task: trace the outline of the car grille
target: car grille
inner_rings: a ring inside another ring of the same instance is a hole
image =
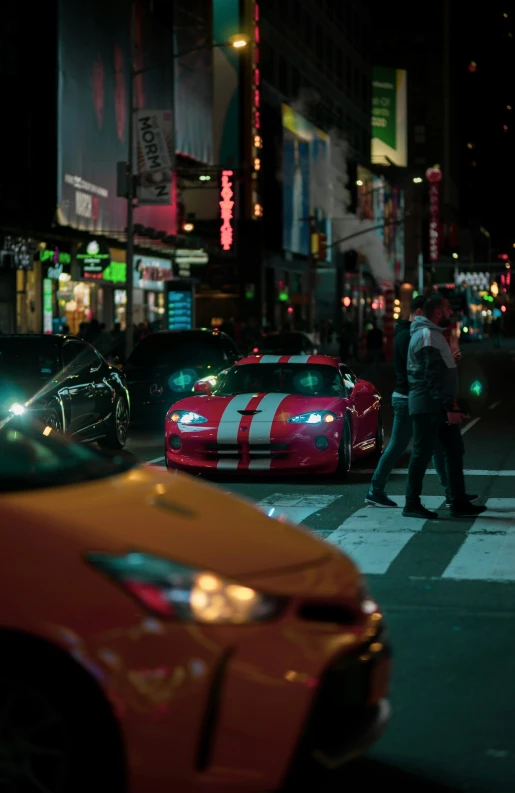
[[[338,766],[355,747],[361,736],[365,736],[377,720],[380,705],[369,702],[372,689],[373,674],[377,664],[390,657],[390,649],[385,636],[379,634],[368,643],[352,652],[345,653],[335,659],[319,682],[311,712],[307,721],[305,731],[298,745],[293,762],[289,771],[287,781],[296,780],[308,770],[315,770],[318,763],[327,767]],[[370,645],[374,642],[382,642],[383,650],[379,652],[369,652]]]
[[[301,605],[298,611],[299,618],[306,621],[350,626],[358,623],[362,617],[358,611],[349,607],[331,604],[319,603],[306,603]]]
[[[287,456],[288,445],[284,443],[260,444],[245,445],[241,444],[222,444],[212,443],[206,445],[205,449],[209,459],[241,459],[245,457],[256,458],[264,458],[268,457],[272,458],[281,459]]]

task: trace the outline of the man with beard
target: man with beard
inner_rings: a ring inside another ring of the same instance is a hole
[[[450,323],[452,312],[448,299],[435,295],[427,300],[424,306],[424,315],[415,318],[411,326],[407,368],[409,387],[409,411],[413,424],[413,448],[408,471],[408,481],[404,516],[428,519],[438,518],[438,513],[425,509],[420,500],[424,476],[434,451],[435,439],[439,438],[444,448],[447,475],[449,485],[451,514],[455,517],[473,517],[485,512],[485,507],[472,505],[466,495],[463,468],[464,446],[460,429],[460,425],[466,416],[458,405],[458,372],[455,359],[443,333]]]

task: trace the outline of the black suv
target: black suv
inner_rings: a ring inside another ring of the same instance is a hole
[[[124,366],[131,400],[131,411],[134,418],[151,419],[164,417],[169,407],[179,400],[191,394],[195,383],[201,379],[209,377],[213,386],[218,374],[243,357],[229,335],[219,331],[201,330],[188,330],[186,331],[161,331],[147,337],[139,343],[127,360]]]
[[[63,335],[0,335],[0,421],[14,415],[20,416],[27,415],[43,422],[55,430],[74,436],[76,440],[97,441],[106,448],[121,449],[125,446],[130,415],[129,398],[124,375],[107,363],[96,349],[80,339]]]

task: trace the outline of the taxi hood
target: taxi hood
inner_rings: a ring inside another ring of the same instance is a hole
[[[335,579],[354,589],[358,574],[354,564],[337,550],[308,532],[282,521],[269,518],[249,502],[223,492],[220,488],[199,482],[189,476],[141,466],[121,474],[101,481],[23,493],[23,503],[15,495],[2,497],[4,506],[11,500],[17,514],[24,513],[29,521],[37,520],[44,532],[46,547],[66,545],[72,554],[99,551],[111,553],[145,552],[166,558],[254,585],[272,583],[277,594],[290,594],[299,589],[308,593],[313,590],[314,576],[320,579],[318,587],[329,587],[327,594],[334,593]],[[328,565],[333,575],[321,575]]]

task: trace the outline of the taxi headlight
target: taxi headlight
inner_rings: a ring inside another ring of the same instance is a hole
[[[115,556],[103,553],[88,553],[87,558],[88,562],[121,586],[147,610],[159,617],[172,620],[210,624],[247,624],[258,623],[278,617],[287,603],[286,599],[263,594],[252,588],[244,586],[209,571],[203,571],[144,553],[133,552],[122,556]]]
[[[316,411],[299,414],[288,419],[288,422],[299,424],[315,424],[330,423],[334,422],[337,418],[336,414],[335,414],[330,411],[325,411]]]
[[[205,417],[193,412],[184,410],[176,410],[169,415],[169,419],[171,422],[179,424],[179,423],[191,425],[194,424],[201,424],[205,423],[209,420]]]

